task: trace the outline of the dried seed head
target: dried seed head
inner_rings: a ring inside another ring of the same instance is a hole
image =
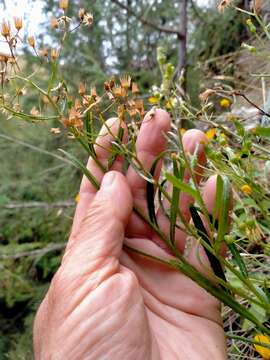
[[[46,48],[44,48],[40,50],[39,53],[41,57],[48,57],[48,49]]]
[[[75,100],[74,107],[77,111],[81,110],[82,109],[82,105],[79,99],[76,98]]]
[[[1,25],[1,32],[2,36],[4,36],[6,38],[10,36],[10,26],[9,22],[5,21],[3,21]]]
[[[67,10],[69,2],[69,0],[59,0],[59,8],[65,11]]]
[[[218,8],[218,10],[221,12],[223,12],[226,8],[230,6],[233,1],[234,0],[223,0],[219,3]]]
[[[134,94],[138,94],[140,91],[138,86],[137,83],[133,82],[132,83],[132,93]]]
[[[80,83],[79,85],[79,89],[78,92],[81,96],[85,95],[86,89],[86,87],[84,83]]]
[[[22,18],[20,17],[14,17],[14,23],[15,27],[18,32],[22,29],[23,25]]]
[[[31,109],[30,114],[34,116],[39,116],[40,114],[39,110],[35,107],[37,106],[35,106]]]
[[[51,20],[51,26],[53,29],[57,29],[59,27],[59,23],[57,18],[53,17]]]
[[[82,20],[83,20],[86,13],[85,9],[84,8],[80,8],[78,14],[79,18]]]
[[[27,40],[29,45],[34,48],[35,48],[35,38],[33,36],[29,36]]]
[[[51,59],[55,61],[56,60],[57,60],[59,56],[59,52],[56,48],[52,48],[51,51]]]
[[[108,81],[105,81],[104,83],[104,87],[105,91],[110,91],[110,85]]]
[[[131,85],[131,77],[129,75],[125,75],[127,76],[124,76],[121,78],[120,79],[121,86],[126,89],[129,89]]]
[[[91,96],[94,100],[95,101],[97,97],[97,92],[95,87],[94,87],[92,88],[91,89],[90,94]]]
[[[83,18],[83,24],[90,27],[93,23],[93,15],[88,13],[86,13]]]

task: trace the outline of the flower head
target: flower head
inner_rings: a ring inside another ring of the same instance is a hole
[[[85,25],[90,27],[93,23],[93,15],[89,13],[86,13],[83,17],[82,23]]]
[[[60,0],[59,3],[59,8],[65,11],[67,10],[69,2],[69,0]]]
[[[231,104],[231,101],[230,100],[226,98],[222,98],[219,103],[221,107],[225,108],[229,108]]]
[[[241,188],[241,190],[244,194],[248,194],[248,195],[252,193],[252,189],[248,184],[244,184]]]
[[[127,76],[124,76],[121,78],[120,79],[121,86],[125,89],[129,89],[131,85],[131,77],[129,75],[125,75]]]
[[[5,21],[3,21],[1,25],[1,32],[2,36],[4,36],[6,38],[10,36],[10,23]]]
[[[34,48],[35,48],[35,38],[33,36],[29,36],[27,40],[29,45]]]
[[[254,346],[257,352],[266,360],[270,359],[270,348],[266,348],[266,347],[260,345],[254,344]],[[270,345],[270,341],[269,337],[262,334],[257,334],[254,338],[255,341],[263,343]]]
[[[206,133],[206,136],[208,139],[209,140],[215,139],[214,138],[216,135],[216,129],[214,128],[209,129]]]
[[[59,56],[59,52],[56,48],[52,48],[51,51],[51,58],[53,61],[57,60]]]
[[[23,26],[22,19],[21,17],[14,17],[14,23],[15,27],[18,32],[22,29]]]

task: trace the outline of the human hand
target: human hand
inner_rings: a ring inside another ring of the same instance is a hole
[[[87,167],[101,183],[100,191],[96,191],[86,178],[83,179],[80,191],[80,200],[76,210],[72,231],[62,262],[37,313],[34,326],[34,347],[36,360],[181,360],[223,360],[227,358],[219,302],[186,276],[140,255],[123,250],[123,243],[140,250],[162,258],[172,257],[158,237],[132,210],[134,205],[147,214],[146,189],[146,182],[130,167],[125,175],[121,174],[123,166],[123,159],[118,158],[113,165],[113,170],[104,175],[91,158]],[[151,116],[147,115],[141,127],[136,144],[137,155],[144,167],[149,169],[157,155],[165,149],[166,141],[164,135],[170,128],[170,117],[164,110],[156,110]],[[186,152],[192,153],[198,145],[198,160],[202,165],[206,162],[202,143],[207,141],[204,134],[197,130],[189,130],[184,134],[183,141]],[[187,256],[190,263],[199,270],[204,272],[209,265],[207,258],[199,244],[194,242]],[[112,135],[103,128],[97,141],[99,145],[96,150],[100,161],[105,164],[110,153]],[[209,212],[213,210],[215,195],[215,178],[211,178],[204,184],[203,197]],[[190,219],[189,206],[191,199],[185,195],[181,195],[180,210],[188,221]],[[164,234],[169,232],[169,222],[160,209],[157,214],[158,223]],[[175,239],[180,252],[184,251],[186,235],[178,228]],[[116,135],[119,127],[118,119],[111,119],[106,123]],[[202,259],[198,259],[198,247]],[[155,176],[159,177],[160,166]]]

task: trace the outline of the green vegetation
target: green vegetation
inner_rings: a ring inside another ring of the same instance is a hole
[[[256,1],[252,11],[244,7],[244,2],[222,1],[224,13],[218,12],[216,8],[200,8],[191,1],[176,2],[118,1],[94,1],[91,9],[87,2],[72,1],[67,8],[55,1],[43,2],[49,17],[54,17],[51,26],[44,24],[44,32],[35,38],[26,38],[24,53],[15,58],[13,40],[18,34],[12,35],[8,23],[3,23],[1,28],[2,38],[10,43],[11,55],[1,57],[2,77],[0,149],[1,153],[0,196],[0,359],[32,359],[31,330],[35,311],[60,263],[62,251],[67,241],[82,172],[98,188],[98,183],[83,165],[89,155],[96,159],[94,146],[98,130],[107,117],[116,115],[129,125],[129,146],[121,145],[121,130],[115,138],[112,155],[106,167],[99,165],[106,172],[119,153],[149,182],[147,188],[148,214],[140,214],[160,236],[177,258],[167,264],[185,273],[224,303],[224,326],[227,334],[230,359],[260,358],[254,347],[260,341],[270,343],[269,315],[270,311],[269,272],[270,199],[269,194],[269,110],[267,106],[269,70],[265,62],[269,57],[269,14]],[[162,154],[166,164],[162,180],[156,181],[153,177],[158,158],[153,164],[150,172],[142,168],[136,157],[134,142],[145,111],[152,106],[161,106],[171,113],[174,125],[166,153]],[[205,130],[208,138],[206,175],[219,174],[214,214],[209,214],[200,193],[196,178],[197,157],[183,154],[182,134],[185,128],[194,126]],[[173,243],[176,227],[183,227],[188,235],[198,238],[205,249],[215,273],[209,281],[189,264]],[[155,214],[157,200],[154,195],[154,185],[158,188],[159,198],[166,197],[170,204],[169,211],[164,210],[170,221],[170,237],[166,238],[159,228]],[[194,205],[191,209],[193,224],[188,224],[178,211],[179,195],[182,191],[194,198]],[[228,248],[228,258],[222,258],[219,251],[225,242]],[[187,184],[182,180],[185,168],[193,175]],[[258,66],[251,68],[240,67],[251,59]],[[204,214],[210,233],[206,232],[199,215]],[[165,190],[168,183],[172,183],[173,191],[170,196]],[[231,193],[236,201],[231,206]],[[231,225],[227,220],[230,213]]]

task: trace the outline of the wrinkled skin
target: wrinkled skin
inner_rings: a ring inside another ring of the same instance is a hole
[[[146,212],[145,181],[130,167],[125,175],[120,173],[123,166],[123,160],[118,157],[113,166],[113,170],[104,176],[93,160],[89,159],[88,168],[102,184],[98,193],[87,180],[83,179],[80,191],[80,200],[76,210],[72,231],[62,262],[37,313],[34,326],[34,338],[35,360],[70,360],[207,360],[223,360],[227,358],[219,303],[195,283],[182,274],[139,255],[123,249],[123,243],[135,248],[165,259],[173,257],[160,239],[132,210],[134,205]],[[137,154],[144,167],[149,169],[154,159],[166,146],[164,134],[170,129],[170,117],[164,110],[155,110],[154,114],[146,115],[137,140]],[[185,133],[183,141],[186,152],[196,153],[200,164],[206,163],[203,146],[207,140],[204,134],[197,130],[190,130]],[[206,274],[210,271],[206,256],[198,243],[194,239],[185,255],[193,266]],[[105,165],[112,137],[103,127],[96,149],[99,158]],[[209,211],[213,209],[215,194],[215,179],[213,176],[203,186],[203,196]],[[180,197],[180,209],[188,221],[190,218],[188,207],[192,200],[185,195]],[[158,222],[164,233],[168,233],[169,223],[160,209],[157,214]],[[178,229],[176,235],[176,242],[180,252],[184,251],[186,235]],[[113,133],[117,134],[119,123],[118,119],[110,119],[107,123]],[[159,178],[160,165],[155,177]]]

